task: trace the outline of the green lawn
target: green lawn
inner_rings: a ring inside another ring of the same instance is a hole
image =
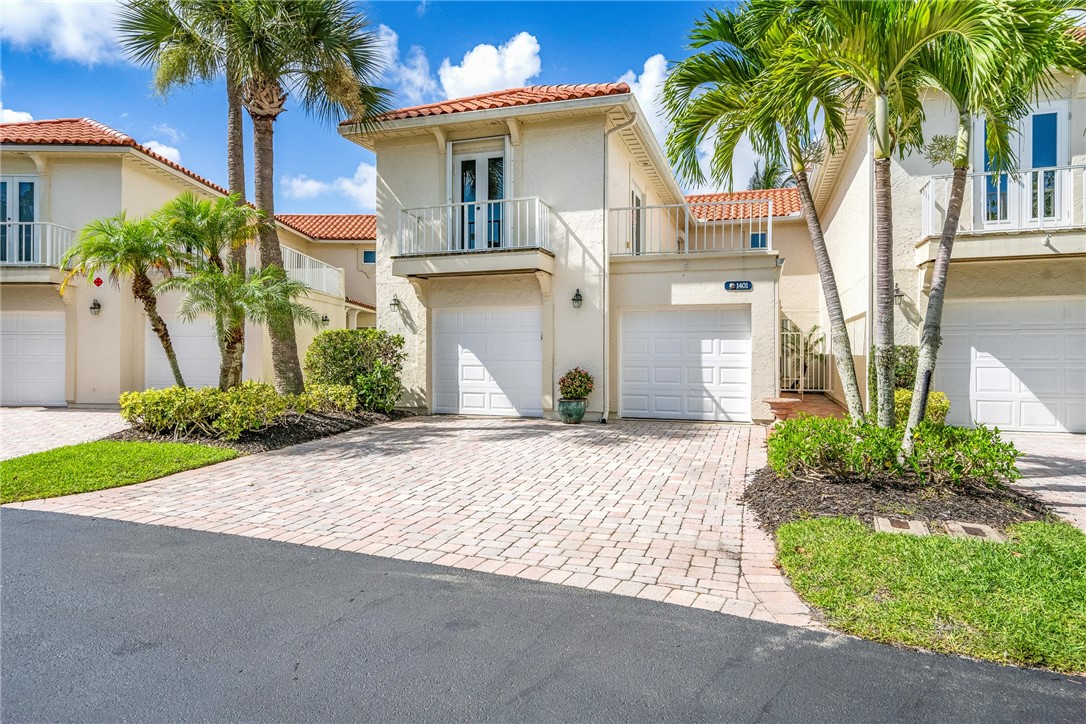
[[[7,503],[86,492],[128,485],[234,458],[239,453],[231,449],[180,443],[98,441],[64,447],[0,462],[0,502]]]
[[[1086,535],[1068,524],[1028,523],[1013,527],[1008,542],[1001,544],[940,536],[919,537],[872,532],[854,519],[824,518],[788,523],[778,530],[779,560],[799,595],[822,610],[830,626],[865,638],[1022,665],[1039,666],[1072,673],[1086,672]]]

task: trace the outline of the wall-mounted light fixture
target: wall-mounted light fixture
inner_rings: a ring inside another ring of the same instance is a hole
[[[571,299],[572,304],[575,309],[581,308],[583,302],[583,298],[578,288],[575,293]]]
[[[328,326],[330,322],[330,317],[326,314],[321,317],[321,322],[323,326]]]
[[[393,311],[397,311],[402,307],[402,302],[394,295],[390,302],[390,307]]]
[[[94,299],[91,304],[89,309],[92,316],[98,316],[102,308],[101,304],[98,299]]]
[[[904,292],[900,288],[897,283],[895,283],[894,292],[894,304],[900,306],[902,303],[905,296]]]

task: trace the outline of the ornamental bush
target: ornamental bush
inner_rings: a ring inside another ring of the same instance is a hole
[[[326,330],[317,335],[307,351],[304,364],[308,384],[337,385],[348,386],[354,390],[359,406],[362,410],[387,413],[393,409],[402,393],[401,374],[405,357],[403,337],[374,329],[357,329],[353,330]]]
[[[939,424],[944,424],[950,408],[949,400],[943,392],[929,391],[924,420]],[[895,410],[895,419],[900,423],[907,422],[914,392],[910,389],[896,389],[894,394]]]
[[[867,481],[888,477],[910,479],[931,486],[980,484],[997,488],[1020,477],[1015,463],[1019,454],[1012,443],[1001,440],[998,429],[954,427],[928,421],[922,422],[914,432],[914,453],[901,458],[902,425],[895,428],[881,428],[868,422],[852,425],[848,420],[812,417],[801,413],[798,417],[781,423],[771,434],[768,441],[768,461],[771,468],[781,477],[807,477],[842,481]]]
[[[560,378],[558,383],[561,398],[566,399],[584,399],[588,397],[593,390],[594,380],[591,374],[581,368],[577,367],[570,370]]]

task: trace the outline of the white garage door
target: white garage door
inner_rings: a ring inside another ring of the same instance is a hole
[[[0,405],[65,406],[65,312],[52,312],[0,312]]]
[[[217,386],[219,382],[219,373],[221,358],[212,322],[208,319],[199,319],[190,323],[171,317],[164,317],[183,378],[187,387]],[[148,388],[165,388],[175,385],[175,380],[159,339],[147,322],[145,341],[145,383]]]
[[[749,307],[726,307],[667,308],[623,311],[621,318],[621,415],[625,417],[730,421],[751,421],[751,327]]]
[[[965,426],[977,422],[1007,430],[1086,432],[1086,297],[1040,299],[1020,298],[1014,299],[946,302],[942,327],[943,343],[939,353],[934,388],[947,394],[952,405],[947,422]]]
[[[517,308],[500,308],[439,310],[434,313],[433,358],[434,391],[433,405],[435,413],[538,417],[542,416],[542,370],[541,311],[539,307]]]

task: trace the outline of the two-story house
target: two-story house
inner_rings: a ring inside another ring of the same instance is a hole
[[[77,241],[78,231],[90,221],[125,211],[131,218],[145,215],[186,191],[205,198],[224,196],[225,190],[112,129],[89,119],[59,119],[0,125],[0,405],[116,405],[120,392],[174,384],[158,339],[153,336],[141,305],[133,299],[127,279],[115,284],[103,273],[91,278],[76,277],[63,295],[59,295],[61,257]],[[320,313],[328,327],[373,326],[374,221],[372,215],[291,215],[277,221],[287,273],[308,286],[307,303]],[[162,295],[159,305],[170,331],[188,385],[217,385],[220,353],[208,319],[187,323],[174,316],[180,293]],[[246,378],[271,380],[270,340],[262,329],[250,326],[244,366]],[[317,330],[299,326],[298,345],[303,354]]]
[[[804,328],[818,320],[817,276],[795,190],[684,197],[629,86],[620,84],[525,87],[398,110],[385,115],[376,128],[343,123],[340,134],[377,154],[377,326],[406,337],[405,404],[426,412],[551,417],[558,397],[557,379],[576,365],[596,376],[587,419],[615,416],[747,422],[771,418],[764,399],[778,395],[781,313]]]

